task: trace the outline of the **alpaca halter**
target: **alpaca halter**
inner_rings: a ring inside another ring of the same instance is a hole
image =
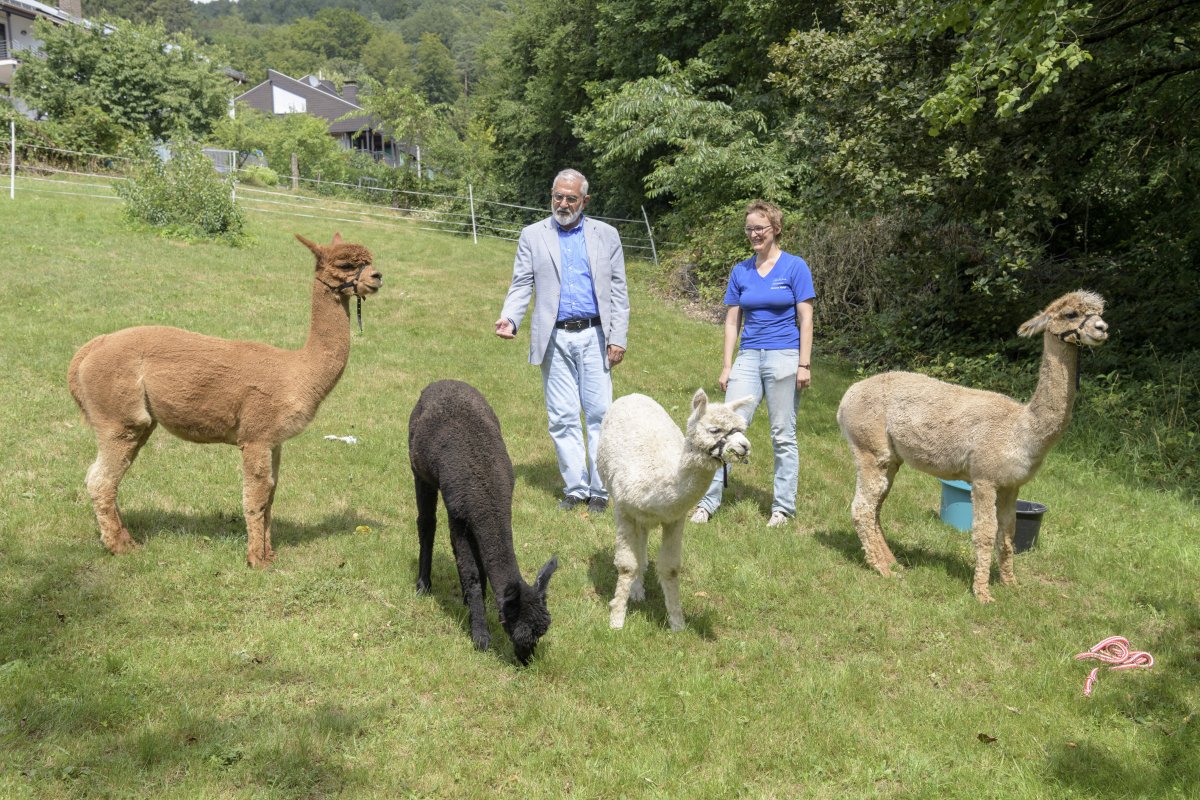
[[[1082,332],[1092,318],[1098,316],[1097,314],[1086,314],[1078,326],[1074,329],[1056,334],[1059,339],[1065,343],[1070,343],[1079,346],[1082,344]]]
[[[1064,343],[1072,344],[1076,346],[1075,356],[1075,389],[1077,393],[1080,389],[1081,371],[1082,332],[1091,318],[1098,316],[1097,314],[1086,314],[1078,326],[1074,329],[1063,332],[1055,335]]]
[[[363,331],[362,318],[362,296],[357,293],[357,286],[362,273],[367,265],[367,263],[359,267],[353,279],[347,280],[335,287],[318,278],[316,279],[332,291],[335,295],[339,295],[345,288],[354,288],[357,301],[357,318],[360,335]]]
[[[710,451],[710,455],[721,462],[723,479],[723,487],[728,488],[728,463],[723,457],[724,450],[728,443],[729,438],[738,431],[730,431],[722,437]]]

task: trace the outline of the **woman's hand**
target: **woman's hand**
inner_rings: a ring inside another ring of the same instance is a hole
[[[808,388],[811,384],[811,372],[809,367],[802,366],[798,366],[796,383],[798,389]]]
[[[731,368],[726,367],[722,369],[717,382],[719,387],[723,392],[728,390],[728,385]]]

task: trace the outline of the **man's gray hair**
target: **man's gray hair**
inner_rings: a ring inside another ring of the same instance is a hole
[[[584,175],[577,170],[568,168],[561,171],[556,175],[552,184],[557,183],[562,178],[569,178],[577,180],[581,182],[581,194],[586,197],[589,193],[589,186],[588,181]]]

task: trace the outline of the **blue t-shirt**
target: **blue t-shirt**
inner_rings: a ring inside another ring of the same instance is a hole
[[[741,334],[740,348],[769,350],[798,349],[800,344],[795,307],[797,303],[815,299],[811,273],[804,259],[782,251],[775,264],[765,278],[759,275],[755,266],[755,255],[738,264],[732,269],[724,302],[727,306],[738,306],[742,309],[744,326]]]

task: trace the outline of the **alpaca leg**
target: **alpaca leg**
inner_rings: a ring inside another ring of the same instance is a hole
[[[899,467],[899,463],[877,458],[869,452],[854,450],[857,469],[856,491],[852,504],[852,517],[865,554],[867,563],[885,577],[891,576],[891,568],[897,562],[885,540],[880,522],[880,513],[894,477]]]
[[[610,628],[621,629],[625,623],[626,610],[632,587],[638,575],[638,550],[645,548],[646,531],[639,528],[637,524],[628,518],[617,519],[617,529],[614,562],[618,572],[616,587],[613,599],[610,603]]]
[[[436,529],[436,508],[438,493],[437,486],[424,481],[414,473],[415,492],[417,511],[417,526],[419,542],[418,576],[416,586],[417,594],[427,594],[431,587],[431,576],[432,554]]]
[[[139,428],[121,428],[114,431],[97,430],[98,452],[96,459],[87,472],[86,484],[101,531],[101,541],[114,555],[131,552],[140,546],[130,535],[121,518],[117,499],[118,487],[124,475],[153,431],[155,424],[151,421],[147,426]]]
[[[273,503],[278,486],[282,445],[275,446],[272,450],[271,477],[270,488],[264,513],[264,538],[267,556],[269,561],[274,559],[275,553],[271,544],[271,527]]]
[[[488,628],[484,598],[486,587],[486,579],[480,569],[478,554],[474,549],[468,523],[464,520],[451,517],[449,523],[451,542],[456,561],[464,603],[468,607],[472,641],[478,651],[487,650],[490,645],[490,632]]]
[[[997,517],[999,548],[999,572],[1001,583],[1010,586],[1015,586],[1017,582],[1013,568],[1014,545],[1013,540],[1015,532],[1017,488],[1006,488],[997,491]]]
[[[630,588],[629,600],[633,602],[642,602],[645,598],[644,578],[648,565],[648,547],[649,529],[643,529],[637,537],[633,548],[637,563],[636,575]]]
[[[994,548],[997,529],[997,492],[994,486],[987,482],[975,480],[972,485],[973,523],[973,539],[975,554],[975,567],[972,591],[979,602],[988,603],[992,601],[988,586],[990,577],[991,556]]]
[[[663,524],[663,537],[656,564],[660,583],[664,596],[664,603],[667,611],[669,626],[672,631],[677,632],[686,628],[679,593],[679,574],[681,569],[683,534],[685,519],[676,522]]]
[[[247,565],[256,568],[265,568],[269,566],[273,557],[268,536],[267,522],[269,515],[269,504],[273,489],[273,449],[270,445],[253,443],[241,445],[243,468],[243,506],[248,538]]]

